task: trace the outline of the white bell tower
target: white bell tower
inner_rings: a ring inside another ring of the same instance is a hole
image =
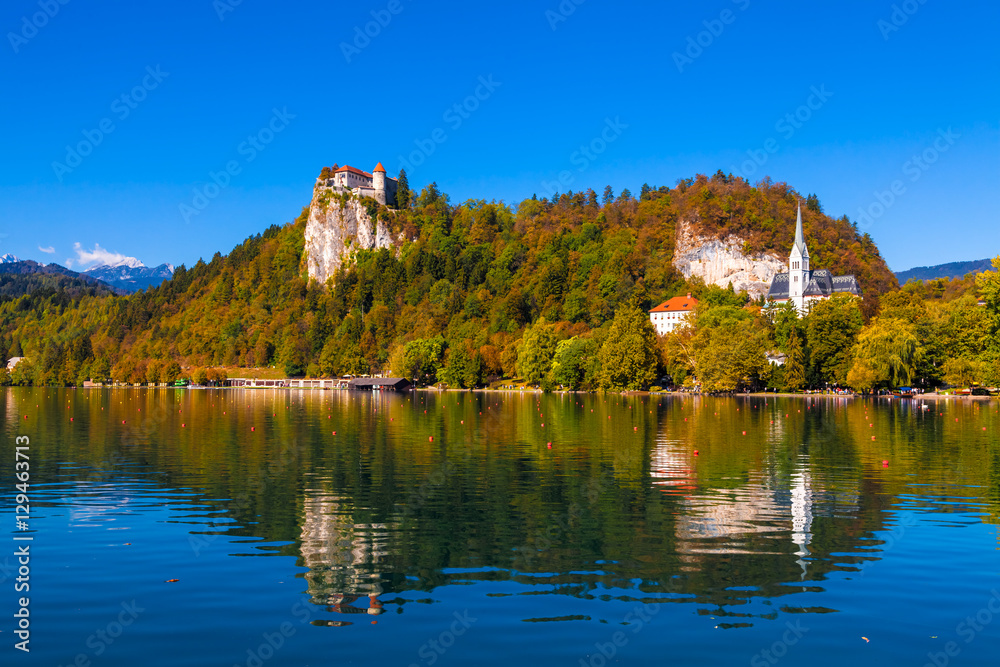
[[[798,206],[795,240],[789,259],[789,298],[800,313],[805,313],[805,307],[803,294],[809,281],[811,273],[809,266],[809,253],[803,235],[801,208],[801,202]]]

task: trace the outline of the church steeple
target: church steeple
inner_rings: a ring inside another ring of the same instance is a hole
[[[804,293],[811,277],[808,249],[804,240],[803,227],[801,209],[801,203],[799,203],[797,214],[795,241],[789,256],[788,291],[789,299],[793,302],[800,313],[805,313],[805,304]]]
[[[808,258],[808,250],[804,241],[802,217],[801,212],[801,202],[799,202],[798,207],[796,228],[794,248],[798,250],[802,257]]]

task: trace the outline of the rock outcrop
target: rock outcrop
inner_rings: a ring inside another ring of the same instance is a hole
[[[403,236],[394,237],[384,220],[373,221],[364,202],[356,198],[342,198],[323,188],[318,188],[311,204],[305,234],[305,249],[309,277],[324,283],[337,272],[343,263],[350,260],[351,254],[358,249],[398,248],[403,240]]]
[[[678,225],[676,246],[673,261],[674,267],[686,277],[699,276],[708,284],[713,284],[725,289],[731,281],[735,291],[746,291],[753,299],[767,294],[772,279],[776,274],[787,272],[787,265],[785,259],[770,255],[744,255],[745,240],[736,236],[730,236],[723,240],[696,235],[693,231],[689,222],[681,220]]]

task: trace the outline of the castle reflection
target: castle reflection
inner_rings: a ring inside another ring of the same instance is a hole
[[[381,573],[385,558],[389,555],[387,525],[382,523],[363,523],[354,521],[356,510],[350,500],[313,489],[306,489],[303,495],[303,514],[300,551],[304,567],[310,568],[305,575],[312,603],[326,607],[329,612],[347,615],[363,614],[376,616],[385,612],[378,596],[382,594]],[[327,621],[326,625],[350,625],[345,621]]]

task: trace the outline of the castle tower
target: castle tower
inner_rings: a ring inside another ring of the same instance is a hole
[[[384,205],[387,203],[386,194],[386,171],[380,161],[372,172],[373,180],[373,187],[375,191],[375,198],[379,203]]]
[[[801,210],[801,203],[799,203],[797,215],[795,241],[789,257],[789,298],[800,313],[805,311],[803,294],[810,279],[811,272],[809,266],[809,253],[803,235],[803,228]]]

